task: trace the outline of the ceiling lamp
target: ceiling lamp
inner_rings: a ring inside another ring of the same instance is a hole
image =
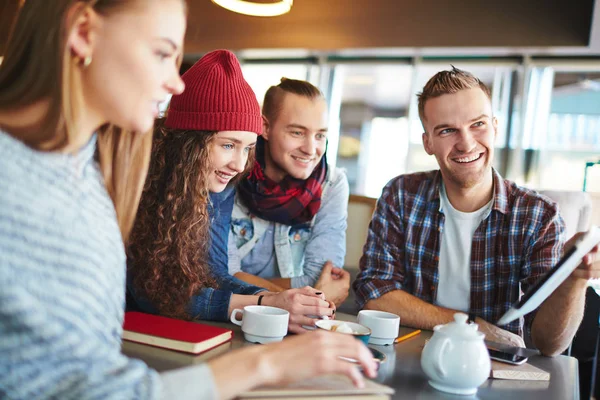
[[[290,11],[293,4],[293,0],[281,0],[270,3],[259,3],[251,1],[241,0],[212,0],[212,2],[228,10],[242,14],[254,16],[266,17],[282,15]]]

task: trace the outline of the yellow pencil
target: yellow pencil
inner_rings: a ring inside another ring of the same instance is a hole
[[[421,330],[415,330],[415,331],[399,337],[395,339],[394,343],[398,343],[413,337],[421,333]]]

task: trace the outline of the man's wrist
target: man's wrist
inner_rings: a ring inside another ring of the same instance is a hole
[[[586,291],[588,284],[588,279],[576,276],[572,273],[560,286],[561,290],[572,292],[573,291]]]

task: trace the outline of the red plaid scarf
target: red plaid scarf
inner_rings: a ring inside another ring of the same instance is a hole
[[[265,220],[290,225],[294,225],[310,221],[319,210],[321,202],[322,187],[327,173],[327,165],[325,155],[309,177],[305,180],[296,179],[288,175],[280,182],[276,183],[264,174],[264,139],[259,136],[256,148],[256,161],[248,177],[241,182],[237,189],[242,201],[249,209],[251,213]]]

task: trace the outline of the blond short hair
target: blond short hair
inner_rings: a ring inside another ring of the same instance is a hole
[[[272,86],[266,92],[263,103],[262,113],[271,124],[277,119],[282,108],[284,97],[286,93],[290,93],[313,100],[317,98],[322,98],[324,97],[322,93],[317,87],[306,81],[286,78],[282,77],[280,82],[278,85]]]
[[[425,119],[424,107],[426,102],[431,99],[447,94],[453,94],[459,91],[479,87],[491,101],[491,91],[482,81],[470,73],[452,66],[451,70],[446,70],[436,73],[426,84],[421,92],[417,94],[418,100],[418,111],[421,122],[424,123]]]

